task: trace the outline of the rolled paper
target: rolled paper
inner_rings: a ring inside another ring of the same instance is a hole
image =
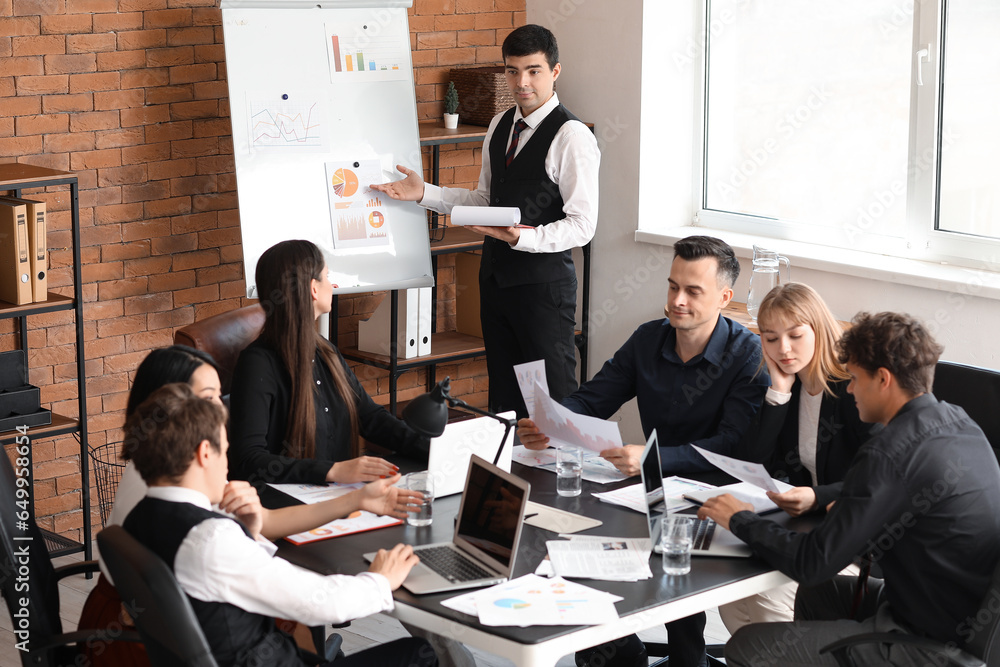
[[[515,207],[467,206],[454,206],[451,213],[451,224],[457,226],[471,225],[476,226],[488,226],[509,227],[519,224],[521,216],[519,208]]]

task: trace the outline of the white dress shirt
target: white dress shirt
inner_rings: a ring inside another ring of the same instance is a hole
[[[389,582],[383,575],[367,572],[355,576],[341,575],[323,575],[301,568],[273,555],[277,547],[265,539],[254,541],[233,521],[220,515],[219,519],[208,519],[193,527],[183,541],[175,557],[174,573],[183,590],[191,597],[207,602],[230,603],[248,612],[294,620],[309,626],[343,622],[392,609],[394,604]],[[204,494],[188,488],[156,486],[148,490],[149,497],[171,502],[188,503],[210,510],[212,506]]]
[[[539,253],[553,253],[584,245],[592,239],[596,230],[598,211],[598,176],[600,161],[600,151],[593,133],[581,122],[572,120],[563,124],[556,134],[547,152],[544,166],[547,175],[558,187],[564,206],[565,218],[533,228],[520,230],[520,238],[513,248],[520,251]],[[419,205],[443,214],[449,214],[454,206],[489,206],[492,176],[489,150],[494,131],[503,114],[499,114],[492,119],[483,143],[481,172],[477,189],[451,188],[425,183],[424,195]],[[536,128],[560,104],[554,92],[549,100],[526,117],[522,116],[520,108],[516,108],[511,130],[505,145],[509,147],[514,125],[523,118],[528,127],[521,131],[515,155],[529,142]]]

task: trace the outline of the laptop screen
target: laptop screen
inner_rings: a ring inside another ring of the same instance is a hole
[[[456,531],[456,538],[463,539],[495,559],[505,567],[509,569],[526,501],[526,490],[486,467],[481,459],[473,455],[470,467],[462,507]]]
[[[655,428],[650,435],[641,457],[641,477],[645,498],[645,505],[650,537],[654,545],[659,542],[660,519],[662,514],[653,508],[663,501],[664,494],[661,465],[656,433]]]

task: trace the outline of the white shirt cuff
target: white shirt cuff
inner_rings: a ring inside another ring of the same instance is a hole
[[[428,209],[441,212],[442,204],[441,194],[443,189],[439,186],[424,182],[424,193],[422,199],[416,203],[421,206]]]
[[[534,248],[534,246],[537,236],[537,230],[533,228],[520,229],[518,241],[510,247],[516,250],[529,251]]]
[[[790,401],[791,396],[790,392],[786,393],[777,391],[769,387],[766,393],[765,400],[770,405],[783,405]]]

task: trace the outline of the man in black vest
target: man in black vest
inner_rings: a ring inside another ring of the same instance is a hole
[[[550,396],[560,401],[576,389],[574,337],[577,283],[571,250],[590,242],[597,227],[599,150],[590,130],[559,103],[553,87],[561,71],[555,37],[547,28],[528,24],[509,33],[502,46],[507,82],[517,106],[493,118],[484,141],[481,175],[476,191],[425,184],[417,172],[398,165],[406,179],[372,187],[395,199],[412,201],[446,215],[457,205],[517,207],[521,213],[520,227],[466,227],[486,236],[480,270],[481,320],[487,355],[491,411],[516,410],[519,417],[528,416],[513,371],[514,365],[544,358]]]
[[[343,622],[393,608],[392,590],[398,588],[417,560],[410,546],[398,545],[390,551],[380,550],[368,572],[356,576],[316,574],[273,556],[275,546],[260,536],[264,515],[255,494],[232,503],[236,490],[227,480],[226,409],[196,396],[187,384],[170,384],[153,393],[126,421],[125,451],[149,486],[147,496],[128,514],[123,527],[171,568],[190,601],[219,667],[262,665],[298,667],[316,663],[298,649],[292,637],[276,629],[274,617],[288,618],[309,625]],[[336,660],[336,667],[373,665],[436,666],[434,652],[424,639],[405,638]],[[239,516],[239,521],[212,509],[221,503]]]

